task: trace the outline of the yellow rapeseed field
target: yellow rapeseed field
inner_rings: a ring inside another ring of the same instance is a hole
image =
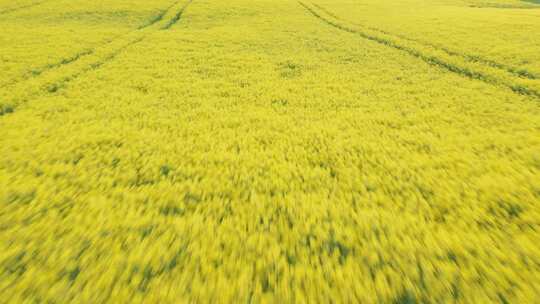
[[[540,0],[155,0],[0,0],[0,303],[539,303],[540,293]]]

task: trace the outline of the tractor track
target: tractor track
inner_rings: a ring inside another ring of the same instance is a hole
[[[178,0],[164,12],[157,17],[150,24],[128,33],[119,38],[104,44],[92,50],[77,54],[56,64],[50,65],[50,68],[40,72],[24,81],[20,81],[10,85],[2,87],[0,94],[0,102],[7,99],[8,103],[0,104],[0,117],[14,112],[18,106],[35,98],[41,93],[49,94],[53,94],[66,87],[68,83],[78,78],[86,73],[100,68],[107,63],[113,60],[120,54],[130,47],[141,42],[150,35],[160,30],[168,29],[179,21],[183,12],[193,0],[186,1]]]
[[[157,23],[161,21],[172,8],[180,2],[181,1],[174,1],[172,4],[165,9],[160,12],[155,18],[151,19],[148,23],[143,25],[138,28],[137,29],[137,30],[141,30],[152,26]]]
[[[429,64],[468,78],[479,80],[492,85],[505,87],[518,94],[535,98],[540,100],[540,91],[520,82],[524,80],[532,81],[536,79],[521,78],[514,75],[506,78],[518,78],[510,80],[499,76],[501,70],[490,66],[485,67],[497,70],[497,73],[487,73],[483,71],[474,70],[469,67],[461,65],[457,65],[435,55],[425,53],[415,48],[395,41],[390,37],[384,37],[389,35],[379,35],[373,34],[342,24],[341,20],[325,12],[314,5],[310,6],[298,0],[299,5],[303,7],[308,13],[326,24],[338,30],[357,35],[363,38],[406,53],[423,61]]]
[[[97,61],[93,62],[88,66],[77,72],[70,75],[67,75],[63,78],[51,84],[46,88],[49,93],[55,93],[61,89],[65,88],[68,83],[76,79],[90,71],[99,69],[100,68],[107,63],[113,60],[120,54],[130,47],[142,41],[147,37],[143,36],[131,41],[115,50],[106,56]]]
[[[0,85],[0,89],[14,85],[40,75],[50,70],[64,66],[73,63],[86,56],[93,54],[96,48],[104,47],[119,38],[144,29],[148,28],[161,21],[170,10],[181,1],[175,0],[170,6],[163,10],[156,16],[147,23],[135,29],[123,34],[118,35],[106,40],[105,42],[97,44],[94,48],[89,48],[82,50],[75,54],[69,57],[60,59],[59,61],[47,64],[36,68],[32,68],[29,72],[1,84]]]
[[[194,0],[190,0],[174,15],[175,16],[160,29],[164,30],[168,30],[169,29],[180,20],[182,15],[187,8],[192,2]]]
[[[50,2],[47,0],[43,1],[40,1],[25,5],[24,5],[17,7],[9,8],[2,10],[0,10],[0,15],[11,13],[26,9],[41,5],[47,2]]]
[[[424,45],[425,46],[439,50],[446,53],[451,56],[455,56],[460,57],[467,61],[479,63],[508,72],[516,76],[534,80],[540,79],[536,75],[526,70],[514,67],[489,59],[476,55],[465,54],[452,50],[440,45],[408,37],[403,35],[390,32],[374,27],[367,26],[349,21],[342,18],[325,8],[315,3],[311,4],[333,18],[356,26],[361,27],[390,36]]]

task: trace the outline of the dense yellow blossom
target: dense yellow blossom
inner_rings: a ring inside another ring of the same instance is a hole
[[[297,303],[536,303],[540,297],[540,37],[540,5],[533,0],[409,0],[387,1],[363,0],[176,0],[135,1],[131,0],[0,0],[0,289],[2,302],[147,303],[240,303],[244,302]]]

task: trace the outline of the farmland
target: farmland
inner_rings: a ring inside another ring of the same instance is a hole
[[[0,0],[0,293],[4,302],[91,303],[260,303],[535,303],[540,296],[540,36],[540,2],[511,0],[298,0],[142,0]]]

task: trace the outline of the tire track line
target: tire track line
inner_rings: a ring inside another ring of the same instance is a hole
[[[143,36],[131,41],[115,50],[111,53],[107,55],[102,59],[92,63],[90,65],[75,73],[67,75],[63,78],[59,79],[55,82],[46,87],[47,93],[55,93],[60,90],[66,87],[68,83],[78,78],[89,71],[96,70],[100,68],[107,63],[115,59],[117,56],[130,47],[142,41],[147,37]]]
[[[33,7],[38,6],[47,2],[49,1],[47,0],[43,1],[40,1],[25,5],[17,7],[9,8],[5,9],[0,11],[0,15],[11,13]]]
[[[70,64],[76,61],[85,56],[89,55],[93,53],[93,49],[85,49],[70,57],[63,58],[59,61],[52,63],[47,64],[40,67],[30,69],[29,71],[25,72],[20,76],[14,78],[0,85],[0,89],[15,85],[18,83],[28,80],[34,77],[38,77],[45,72],[52,69],[58,68],[62,66]]]
[[[495,68],[503,70],[516,76],[535,80],[539,79],[536,75],[524,69],[520,69],[489,59],[482,57],[482,56],[466,54],[451,50],[443,46],[420,40],[407,37],[403,35],[397,34],[374,27],[367,26],[349,21],[342,18],[331,12],[327,9],[316,3],[311,4],[316,7],[328,15],[338,20],[374,31],[387,35],[424,45],[444,52],[451,56],[458,56],[468,61],[481,63]]]
[[[102,67],[127,49],[139,43],[145,39],[150,35],[162,29],[166,29],[179,21],[176,16],[180,16],[185,9],[192,1],[187,2],[180,0],[175,3],[161,18],[150,25],[138,30],[129,33],[122,37],[95,49],[91,54],[87,55],[60,67],[43,72],[38,76],[12,86],[7,90],[0,91],[0,116],[14,112],[18,106],[38,97],[41,94],[53,94],[66,87],[67,84],[88,72],[96,70]]]
[[[324,16],[325,13],[300,1],[298,3],[311,15],[328,25],[339,30],[357,35],[363,38],[395,49],[406,53],[412,56],[422,60],[428,64],[442,68],[459,75],[473,79],[479,80],[492,85],[505,87],[518,94],[535,98],[540,100],[540,87],[537,82],[531,82],[534,80],[522,78],[509,80],[507,75],[501,75],[501,70],[493,71],[478,71],[464,65],[442,59],[436,55],[425,53],[413,47],[395,41],[390,37],[385,37],[385,35],[378,35],[355,29],[341,23],[330,15]],[[493,70],[495,68],[488,67]],[[515,79],[515,76],[510,77]]]
[[[90,55],[94,53],[96,48],[102,47],[113,42],[120,37],[127,35],[133,32],[146,29],[161,21],[164,17],[174,6],[178,4],[181,0],[176,0],[169,6],[163,10],[156,16],[147,23],[135,29],[108,39],[104,43],[100,43],[93,48],[88,48],[81,51],[67,58],[63,58],[56,62],[50,63],[39,67],[33,68],[28,72],[27,72],[22,75],[1,84],[0,85],[0,89],[10,86],[14,85],[40,75],[45,72],[49,70],[61,67],[65,65],[70,64],[86,56]]]
[[[160,29],[164,30],[168,30],[169,29],[180,20],[182,15],[187,8],[192,2],[194,0],[189,0],[175,15],[175,16]]]
[[[178,1],[174,1],[172,4],[165,9],[160,12],[155,18],[151,19],[149,23],[146,24],[139,27],[138,30],[141,30],[152,26],[157,23],[161,21],[172,8],[180,2]]]

